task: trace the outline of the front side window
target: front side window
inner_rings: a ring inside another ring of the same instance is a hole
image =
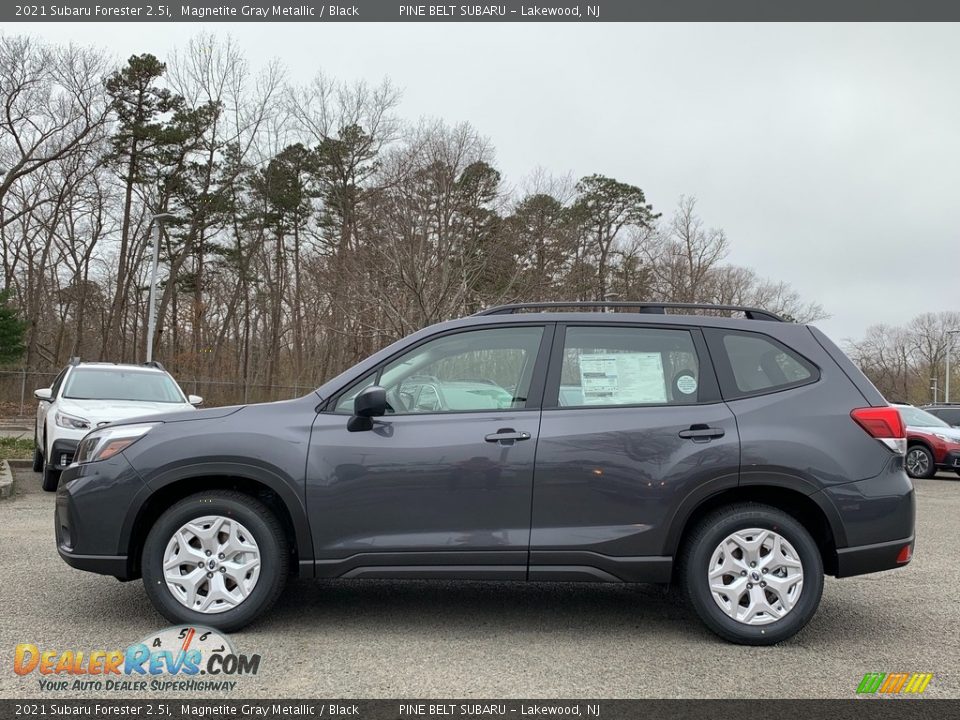
[[[557,403],[559,407],[636,405],[673,405],[697,403],[700,395],[700,377],[698,356],[690,332],[683,330],[618,327],[568,327],[566,331]]]
[[[387,390],[388,412],[403,414],[509,410],[525,408],[543,331],[541,326],[518,327],[475,330],[444,336],[420,345],[384,367],[380,373],[379,384]]]
[[[62,384],[65,375],[68,370],[64,369],[58,374],[53,383],[51,387],[51,398],[56,398]]]
[[[128,371],[111,368],[78,368],[73,371],[65,384],[63,397],[68,399],[87,400],[106,400],[172,403],[184,403],[186,400],[176,384],[170,376],[160,372]]]
[[[353,413],[354,403],[357,394],[364,389],[374,384],[377,372],[373,372],[358,381],[344,393],[339,398],[333,412],[340,414],[347,414],[349,415]]]

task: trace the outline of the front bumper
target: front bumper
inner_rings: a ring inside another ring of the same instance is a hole
[[[82,555],[66,551],[63,546],[58,544],[58,552],[61,558],[70,566],[76,569],[107,575],[112,575],[120,579],[128,579],[130,572],[127,555],[112,556]]]
[[[960,450],[954,450],[946,453],[941,463],[938,463],[938,467],[945,469],[960,470]]]
[[[131,579],[136,576],[135,564],[129,554],[132,527],[131,508],[138,508],[149,489],[121,453],[105,461],[79,465],[72,465],[64,471],[57,491],[54,525],[58,553],[67,564],[77,569],[111,575],[123,579]]]
[[[72,463],[79,443],[79,439],[65,438],[59,438],[54,440],[51,446],[51,457],[48,461],[55,470],[64,470]]]

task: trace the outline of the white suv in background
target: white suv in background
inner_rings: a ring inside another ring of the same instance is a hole
[[[79,441],[91,430],[113,421],[146,415],[189,409],[202,403],[202,398],[194,395],[186,396],[171,375],[157,362],[135,365],[95,362],[81,362],[74,357],[70,363],[56,378],[51,387],[36,390],[34,394],[39,401],[36,416],[34,470],[43,472],[43,489],[49,491],[57,490],[61,471],[71,463]]]

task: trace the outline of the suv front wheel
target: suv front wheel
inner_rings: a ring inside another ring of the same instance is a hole
[[[732,642],[750,645],[771,645],[791,637],[805,626],[818,608],[824,581],[822,561],[818,547],[804,527],[791,516],[773,507],[754,503],[742,503],[721,508],[699,521],[684,547],[680,567],[681,580],[690,603],[704,623],[716,634]]]
[[[47,457],[48,454],[52,455],[45,434],[44,439],[44,447],[49,449],[44,451],[42,459],[42,479],[41,483],[43,491],[54,492],[58,489],[61,471],[55,469],[51,461],[53,459]],[[34,468],[37,464],[37,457],[35,452],[34,461]]]
[[[142,572],[145,589],[157,610],[173,623],[187,623],[211,626],[227,632],[238,630],[253,621],[270,607],[282,592],[288,574],[289,550],[283,530],[274,514],[260,501],[248,495],[233,491],[209,491],[190,496],[176,503],[157,520],[149,532],[142,554]]]

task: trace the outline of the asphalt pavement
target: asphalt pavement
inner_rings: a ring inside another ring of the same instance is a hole
[[[723,642],[707,631],[672,591],[655,586],[513,583],[345,581],[293,581],[270,615],[231,638],[239,652],[262,655],[259,674],[240,679],[230,697],[449,698],[724,698],[851,698],[865,672],[930,672],[935,674],[926,696],[960,698],[960,564],[960,479],[953,474],[918,482],[918,539],[915,560],[905,569],[843,580],[827,579],[820,609],[807,628],[792,640],[770,648],[739,647]],[[0,654],[0,697],[116,697],[112,692],[39,692],[37,673],[21,678],[12,671],[14,646],[25,641],[60,651],[121,649],[168,624],[151,606],[139,581],[126,583],[68,568],[57,555],[53,538],[54,495],[41,492],[38,474],[17,468],[15,497],[0,502]]]

